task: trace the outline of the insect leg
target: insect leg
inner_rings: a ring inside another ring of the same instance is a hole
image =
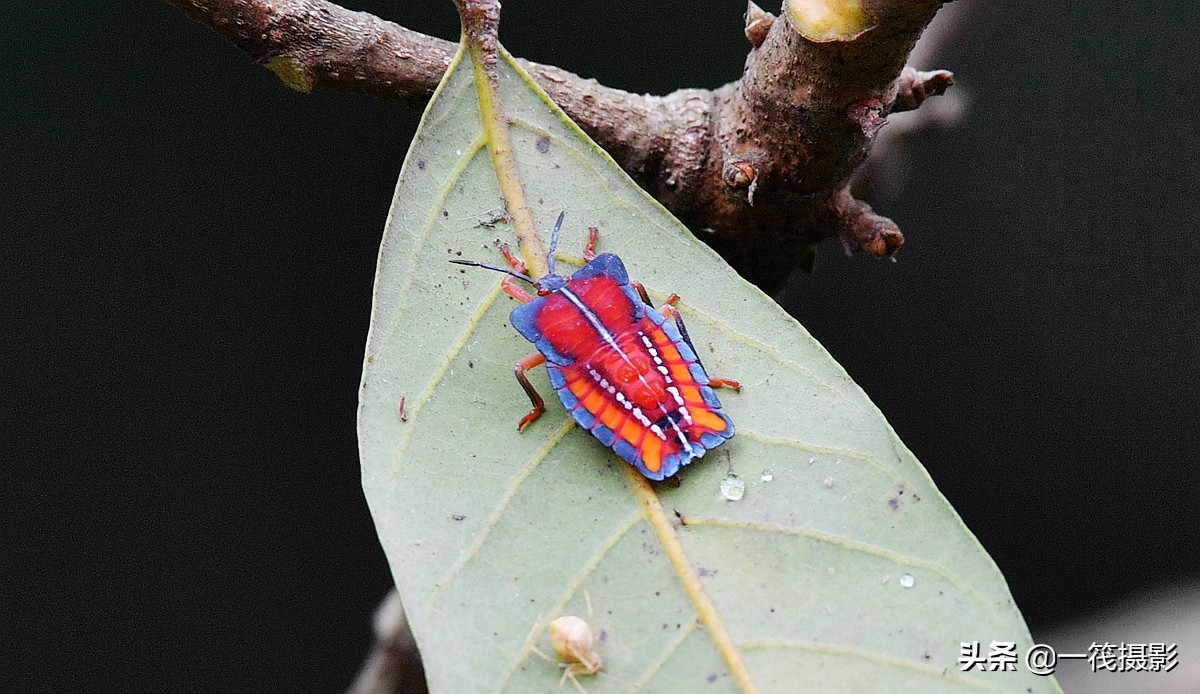
[[[520,285],[516,284],[516,278],[509,275],[504,278],[501,284],[503,291],[513,298],[522,303],[527,303],[533,299],[532,295]],[[526,272],[526,267],[523,261],[512,253],[506,244],[500,245],[500,251],[516,272],[524,275]]]
[[[645,304],[653,308],[654,306],[648,295],[646,288],[640,281],[631,281],[632,284]]]
[[[527,303],[533,299],[529,292],[519,285],[516,284],[516,279],[510,276],[506,276],[501,283],[501,287],[504,292],[521,303]]]
[[[657,309],[660,314],[667,318],[672,318],[685,342],[696,352],[694,345],[691,340],[679,311],[675,308],[680,299],[679,294],[673,293],[668,296],[662,308]],[[642,300],[648,306],[655,308],[643,284],[633,280],[633,284]],[[699,363],[699,357],[697,352],[697,360]]]
[[[598,236],[598,228],[593,226],[589,228],[589,238],[583,253],[583,258],[585,262],[589,262],[596,257],[596,247]]]
[[[544,363],[546,359],[544,355],[539,353],[528,356],[518,361],[515,367],[515,375],[529,398],[533,407],[520,421],[518,425],[519,431],[542,415],[545,409],[544,402],[542,398],[526,377],[525,371],[536,367]]]
[[[733,389],[736,392],[740,392],[742,387],[739,381],[723,378],[710,378],[709,386],[715,388],[720,388],[725,387]]]

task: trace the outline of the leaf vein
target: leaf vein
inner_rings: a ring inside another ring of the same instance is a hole
[[[397,497],[397,488],[400,480],[401,460],[415,432],[418,428],[413,421],[431,398],[436,387],[442,380],[454,360],[465,346],[484,315],[502,292],[498,282],[495,287],[485,298],[477,309],[471,314],[464,330],[450,346],[443,358],[430,376],[430,380],[408,408],[409,426],[405,427],[396,448],[394,455],[387,497],[389,503],[394,503]]]
[[[998,613],[993,605],[958,576],[938,563],[906,555],[874,545],[831,533],[810,528],[784,526],[770,523],[697,516],[688,515],[686,524],[689,529],[707,526],[804,537],[829,544],[837,545],[849,550],[879,557],[895,563],[925,570],[940,576],[981,605],[998,622],[1003,623],[1007,621]]]
[[[408,296],[418,274],[417,269],[421,251],[428,239],[443,206],[455,184],[461,177],[469,164],[486,144],[485,139],[481,136],[472,143],[467,152],[456,166],[441,189],[440,195],[436,200],[436,204],[432,205],[427,219],[411,243],[407,266],[403,272],[404,282],[395,300],[393,311],[394,317],[387,329],[386,334],[380,337],[382,342],[390,342],[395,333],[408,305]],[[385,228],[390,229],[394,227],[391,217],[395,210],[392,206]],[[378,295],[379,288],[375,287]],[[382,272],[376,271],[381,276]]]
[[[848,646],[822,643],[811,641],[804,641],[777,639],[765,639],[742,642],[738,645],[746,650],[789,649],[809,651],[834,655],[848,656],[865,660],[889,667],[898,667],[970,687],[991,692],[1004,692],[1005,690],[994,685],[929,665],[894,656],[887,655]]]
[[[471,546],[465,551],[442,579],[437,583],[427,605],[426,612],[427,616],[431,615],[444,591],[478,553],[523,484],[530,475],[545,459],[553,448],[568,434],[575,424],[573,420],[568,420],[558,429],[513,478],[493,510],[481,526],[480,530]]]
[[[635,510],[599,545],[597,549],[580,570],[567,585],[559,599],[550,610],[550,615],[559,615],[573,596],[577,593],[583,584],[620,540],[642,521],[643,515],[639,510]],[[534,645],[548,626],[552,618],[548,618],[541,621],[530,634],[522,648],[504,671],[494,691],[502,692],[518,668],[528,657]]]
[[[901,477],[896,471],[874,456],[845,449],[815,445],[798,440],[761,434],[740,426],[737,431],[737,436],[768,445],[776,445],[792,447],[814,453],[856,460],[866,463],[879,470],[895,481],[899,481]]]
[[[670,642],[664,648],[657,659],[635,680],[628,691],[632,694],[638,691],[650,681],[665,665],[686,640],[693,634],[700,623],[698,617],[694,617],[688,625]]]

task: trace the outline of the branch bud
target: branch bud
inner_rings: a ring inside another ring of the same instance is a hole
[[[768,33],[774,24],[776,17],[760,8],[753,0],[748,0],[747,7],[744,17],[745,21],[744,33],[746,37],[754,48],[760,47],[765,40]]]

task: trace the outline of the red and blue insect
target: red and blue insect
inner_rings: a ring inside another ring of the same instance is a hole
[[[518,425],[520,430],[538,418],[546,410],[542,399],[524,372],[546,362],[550,380],[563,405],[580,425],[650,480],[663,480],[733,436],[735,428],[712,389],[725,386],[740,390],[737,381],[709,378],[694,349],[675,304],[679,297],[673,294],[660,309],[654,309],[641,283],[631,282],[621,259],[612,253],[595,254],[597,232],[593,227],[584,254],[585,265],[568,278],[554,272],[554,253],[564,216],[560,213],[552,235],[548,274],[536,280],[528,276],[523,262],[501,246],[512,270],[473,261],[450,261],[504,272],[503,290],[522,304],[511,313],[511,324],[540,351],[517,362],[514,373],[534,406]],[[533,285],[536,297],[514,282],[515,278]]]

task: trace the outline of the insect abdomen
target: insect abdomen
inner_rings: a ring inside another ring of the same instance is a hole
[[[733,423],[720,411],[720,403],[708,385],[708,378],[693,352],[672,324],[647,306],[643,318],[632,331],[620,335],[617,341],[625,349],[619,354],[599,350],[589,359],[562,366],[548,364],[551,383],[565,406],[579,424],[650,479],[660,480],[673,475],[683,466],[734,435]],[[652,365],[653,374],[621,384],[610,363],[625,365],[632,361]]]

